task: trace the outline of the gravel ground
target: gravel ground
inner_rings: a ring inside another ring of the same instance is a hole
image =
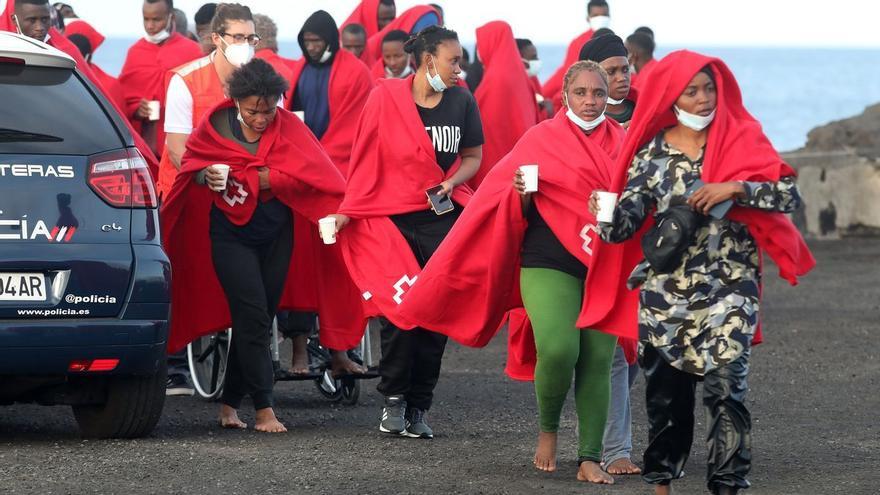
[[[560,433],[560,470],[550,475],[537,472],[531,465],[536,429],[536,411],[532,384],[509,381],[502,373],[505,354],[505,339],[500,338],[479,351],[449,344],[431,422],[438,436],[432,441],[385,437],[376,430],[381,400],[373,388],[375,381],[366,381],[360,403],[354,406],[333,405],[321,397],[311,383],[282,383],[276,387],[277,411],[291,432],[281,435],[220,431],[215,425],[217,405],[190,398],[169,398],[162,420],[151,437],[134,441],[87,441],[79,438],[69,408],[22,405],[0,407],[0,493],[446,493],[555,493],[640,494],[652,492],[638,477],[619,477],[613,487],[590,486],[576,481],[575,417],[571,403],[566,408]],[[749,403],[754,420],[752,494],[877,494],[880,483],[880,362],[876,343],[880,298],[878,258],[880,239],[812,242],[820,266],[796,288],[788,288],[778,277],[768,277],[763,315],[767,342],[753,354]],[[699,410],[697,439],[685,478],[676,484],[678,493],[704,493],[705,448],[702,441],[703,413]],[[633,389],[634,453],[638,463],[647,438],[642,377]],[[245,407],[244,420],[253,422],[253,413]]]

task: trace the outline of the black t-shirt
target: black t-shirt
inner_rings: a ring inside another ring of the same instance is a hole
[[[432,142],[438,164],[444,171],[448,171],[457,158],[461,149],[482,145],[484,141],[481,119],[476,102],[472,94],[467,89],[457,86],[444,90],[440,103],[433,108],[424,108],[417,105],[418,112],[428,135]]]
[[[528,225],[524,238],[521,251],[521,266],[527,268],[545,268],[558,270],[582,280],[586,280],[587,270],[586,266],[565,248],[540,214],[536,206],[532,202],[526,215]]]
[[[212,204],[210,215],[210,221],[209,232],[212,239],[227,240],[233,240],[249,245],[260,245],[273,241],[291,220],[291,210],[275,197],[267,201],[258,201],[252,217],[245,225],[239,226],[232,223],[216,205]],[[253,143],[247,142],[237,119],[238,112],[234,106],[223,112],[218,112],[210,117],[211,123],[221,136],[238,141],[250,154],[256,154],[259,145],[259,141]]]

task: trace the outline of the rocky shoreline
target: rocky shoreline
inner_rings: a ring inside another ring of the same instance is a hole
[[[794,215],[794,220],[802,231],[812,236],[826,238],[858,236],[880,236],[880,139],[880,103],[866,108],[862,114],[818,127],[809,132],[806,144],[803,148],[783,154],[783,158],[799,171],[798,183],[806,205]]]

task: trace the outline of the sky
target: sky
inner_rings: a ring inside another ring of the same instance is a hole
[[[679,47],[734,46],[800,47],[855,47],[880,48],[880,36],[875,23],[880,16],[880,3],[872,0],[771,0],[761,1],[693,0],[609,0],[612,20],[611,28],[626,35],[642,24],[654,29],[658,45]],[[538,44],[565,44],[586,29],[586,0],[439,0],[445,10],[447,26],[458,31],[463,42],[473,42],[476,27],[492,20],[502,19],[510,23],[516,36],[530,38]],[[328,10],[340,25],[359,2],[355,0],[246,0],[241,2],[251,7],[253,12],[269,15],[279,25],[279,39],[294,39],[305,19],[317,9]],[[135,38],[143,35],[140,13],[142,2],[138,0],[66,0],[82,18],[94,24],[105,36]],[[205,0],[174,0],[175,7],[182,9],[191,17]],[[410,6],[425,2],[410,0],[397,0],[399,12]]]

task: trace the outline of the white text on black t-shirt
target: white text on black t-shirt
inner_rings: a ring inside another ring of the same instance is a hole
[[[432,137],[432,141],[433,147],[436,152],[457,154],[461,137],[461,130],[460,126],[426,126],[425,129]]]

